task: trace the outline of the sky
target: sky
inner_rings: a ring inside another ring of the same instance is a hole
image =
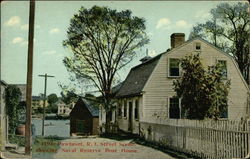
[[[118,75],[121,81],[124,80],[132,67],[139,64],[139,60],[146,55],[146,49],[150,50],[148,54],[152,57],[167,50],[170,46],[170,35],[177,32],[181,33],[185,33],[187,39],[192,28],[195,24],[204,22],[210,18],[210,10],[218,5],[222,1],[145,1],[37,1],[35,11],[35,23],[34,46],[33,73],[33,83],[32,94],[37,95],[44,92],[44,78],[39,77],[38,75],[47,73],[56,77],[48,79],[47,90],[47,94],[55,93],[59,96],[61,89],[57,83],[70,84],[70,76],[62,62],[63,58],[71,54],[70,50],[62,46],[62,41],[66,39],[66,31],[69,26],[71,17],[77,13],[82,5],[86,8],[90,8],[95,5],[102,6],[106,6],[119,11],[127,9],[131,10],[134,16],[143,17],[146,21],[146,32],[150,39],[150,43],[137,50],[137,55],[132,62],[120,71]],[[22,84],[26,83],[27,70],[28,34],[29,1],[3,1],[1,4],[1,79],[10,84]],[[236,3],[230,1],[227,3]]]

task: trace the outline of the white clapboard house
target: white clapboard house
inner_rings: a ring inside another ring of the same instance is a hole
[[[198,38],[187,41],[185,41],[185,35],[182,33],[175,33],[171,35],[171,49],[152,58],[150,57],[146,57],[142,59],[140,64],[132,68],[116,94],[117,104],[117,108],[113,114],[113,121],[118,122],[119,129],[134,133],[139,133],[139,122],[153,122],[160,118],[164,119],[173,118],[180,118],[180,106],[181,102],[180,99],[174,98],[175,92],[173,89],[173,80],[178,79],[181,75],[181,69],[178,63],[178,59],[184,58],[186,55],[199,53],[204,67],[214,65],[218,62],[222,63],[224,67],[224,73],[225,77],[231,80],[230,92],[228,98],[228,109],[223,117],[230,119],[240,119],[248,115],[249,111],[248,98],[249,88],[240,71],[236,62],[232,57],[203,39]],[[102,124],[106,119],[100,119]],[[106,117],[103,113],[101,116]]]

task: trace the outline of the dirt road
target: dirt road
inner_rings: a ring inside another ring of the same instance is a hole
[[[112,158],[117,159],[174,159],[174,158],[162,152],[149,147],[143,146],[132,142],[132,140],[122,140],[118,141],[105,138],[77,138],[75,139],[69,139],[57,141],[42,141],[37,145],[33,148],[33,152],[32,159],[108,159]]]

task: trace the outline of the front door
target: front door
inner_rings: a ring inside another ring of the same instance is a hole
[[[86,121],[84,120],[76,120],[75,122],[76,128],[76,132],[75,133],[83,134],[88,133],[87,124],[86,126]]]
[[[129,111],[128,124],[128,131],[132,131],[133,126],[132,117],[132,102],[129,102]]]

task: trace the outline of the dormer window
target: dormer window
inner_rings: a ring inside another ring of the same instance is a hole
[[[201,43],[196,43],[195,48],[198,52],[199,51],[201,50]]]
[[[176,58],[170,58],[169,61],[169,77],[179,77],[180,75],[180,60]]]
[[[227,64],[226,60],[218,60],[219,65],[220,63],[222,77],[225,78],[227,78]]]

